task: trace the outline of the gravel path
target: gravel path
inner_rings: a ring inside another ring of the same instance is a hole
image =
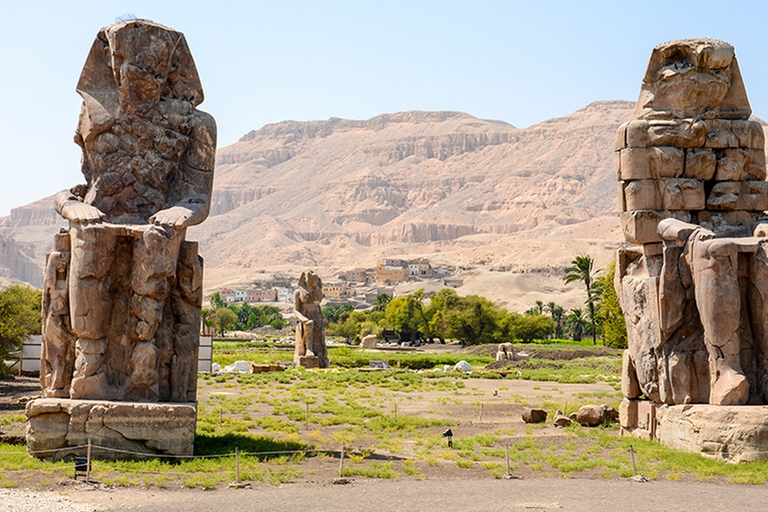
[[[698,510],[710,512],[763,511],[768,500],[768,486],[662,481],[641,483],[625,480],[605,480],[537,478],[520,480],[437,480],[406,481],[359,480],[347,485],[333,485],[329,482],[255,486],[251,489],[222,489],[214,491],[188,490],[143,490],[126,488],[88,491],[81,487],[64,491],[66,496],[53,492],[37,493],[13,490],[0,490],[0,510],[19,511],[78,511],[133,510],[165,512],[255,511],[294,512],[299,509],[326,512],[389,510],[404,510],[454,512],[479,512],[509,510],[557,510],[579,512],[613,512],[619,510],[685,511]]]

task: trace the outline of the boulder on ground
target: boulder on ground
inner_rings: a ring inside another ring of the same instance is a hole
[[[377,336],[374,334],[369,334],[363,338],[360,347],[366,349],[375,349],[377,346]]]
[[[597,426],[609,422],[616,422],[619,417],[619,413],[611,406],[605,405],[601,406],[593,405],[584,405],[576,412],[576,421],[583,426]]]
[[[566,427],[572,425],[572,420],[561,411],[557,409],[554,419],[553,423],[555,427]]]
[[[522,418],[525,423],[545,423],[547,416],[547,412],[542,409],[526,409],[522,414]]]

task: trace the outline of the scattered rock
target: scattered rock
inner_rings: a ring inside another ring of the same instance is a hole
[[[553,422],[555,427],[566,427],[571,425],[573,420],[564,414],[559,410],[557,410]]]
[[[522,414],[522,418],[525,423],[544,423],[547,418],[547,412],[542,409],[526,409]]]
[[[609,422],[617,422],[620,414],[611,406],[605,405],[601,406],[593,405],[584,405],[576,412],[576,421],[583,426],[589,426],[594,427]]]

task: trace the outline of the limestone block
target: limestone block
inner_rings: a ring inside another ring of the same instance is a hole
[[[522,414],[522,418],[525,423],[545,423],[547,416],[547,412],[542,409],[526,409]]]
[[[715,175],[715,181],[738,181],[744,179],[745,168],[748,158],[748,154],[747,150],[738,148],[724,149],[719,155],[717,159],[717,165]]]
[[[651,168],[648,148],[625,148],[618,152],[619,158],[618,176],[619,180],[639,180],[652,178]]]
[[[626,138],[627,128],[629,122],[625,122],[619,127],[615,133],[614,140],[614,150],[618,151],[628,146]]]
[[[124,458],[124,454],[97,448],[102,447],[133,452],[138,457],[164,455],[192,455],[194,447],[196,420],[196,406],[191,403],[139,403],[45,398],[29,401],[26,407],[28,452],[43,458],[57,460],[75,455],[84,455],[89,438],[94,446],[93,452],[96,457],[108,459]]]
[[[731,123],[731,130],[738,141],[738,147],[749,149],[763,150],[765,146],[765,138],[763,128],[758,122],[746,120],[733,120]]]
[[[598,426],[604,423],[611,422],[615,422],[619,420],[619,412],[615,410],[612,406],[605,405],[601,406],[593,405],[584,405],[576,412],[576,421],[583,426]]]
[[[744,179],[751,180],[766,180],[766,161],[764,149],[747,149],[748,157],[744,169]]]
[[[620,151],[620,166],[619,179],[624,180],[636,180],[652,178],[682,176],[684,168],[685,158],[684,150],[676,147],[661,146],[649,148],[627,148]]]
[[[617,182],[618,191],[618,195],[619,211],[622,212],[628,211],[627,210],[624,191],[624,182],[621,181]]]
[[[649,146],[672,146],[680,148],[693,148],[702,147],[707,139],[707,128],[703,121],[691,119],[674,119],[676,120],[653,121],[649,123],[648,130]]]
[[[642,120],[633,120],[621,126],[625,126],[625,147],[634,148],[645,148],[651,146],[649,134],[649,125],[648,121]]]
[[[638,416],[637,405],[637,400],[632,400],[625,397],[620,404],[619,415],[619,422],[622,427],[629,428],[635,428],[637,425]]]
[[[720,212],[714,211],[707,211],[705,210],[698,213],[699,221],[701,223],[712,223],[714,217],[720,217],[726,224],[733,226],[745,226],[750,227],[764,214],[760,211],[743,211],[739,210],[733,211],[724,211]]]
[[[706,181],[712,179],[715,173],[717,162],[716,156],[712,150],[692,148],[686,150],[685,159],[685,168],[684,177],[693,178]]]
[[[738,209],[742,210],[761,211],[768,210],[768,182],[764,181],[743,181],[741,184],[741,191],[738,203]]]
[[[625,350],[623,354],[622,375],[621,387],[623,396],[632,399],[637,398],[642,394],[637,380],[637,376],[634,364],[629,350]],[[662,245],[660,244],[648,244],[651,245]]]
[[[645,180],[637,180],[624,182],[624,199],[627,211],[644,210],[663,210],[663,204],[661,195],[659,189],[659,180],[647,179]]]
[[[673,178],[660,180],[661,184],[661,189],[663,209],[670,210],[700,210],[704,209],[706,202],[703,182],[696,179]]]
[[[676,218],[685,222],[690,222],[690,214],[686,211],[666,211],[644,210],[621,212],[620,219],[621,225],[627,242],[635,244],[644,244],[649,243],[662,242],[657,232],[658,223],[664,218]]]
[[[768,406],[731,406],[699,404],[695,405],[656,406],[656,422],[655,437],[664,445],[731,462],[739,462],[768,459]]]
[[[714,210],[734,210],[738,209],[739,195],[741,191],[741,187],[739,182],[717,182],[707,198],[707,208]]]
[[[709,119],[704,121],[706,128],[706,140],[703,147],[712,148],[738,148],[740,144],[737,136],[731,131],[731,121],[723,119]]]

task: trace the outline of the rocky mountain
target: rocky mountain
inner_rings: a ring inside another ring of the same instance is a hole
[[[584,302],[573,286],[563,287],[559,272],[577,254],[589,253],[605,265],[620,241],[613,156],[613,135],[618,125],[632,117],[633,102],[602,100],[568,115],[520,130],[502,121],[482,120],[460,112],[400,112],[361,121],[332,118],[326,121],[276,123],[251,132],[234,144],[218,151],[212,212],[206,223],[191,229],[188,238],[199,240],[206,263],[206,289],[249,282],[264,272],[294,272],[315,268],[326,280],[342,269],[373,266],[381,257],[428,257],[433,264],[465,267],[461,293],[482,293],[512,307],[526,307],[534,300],[559,300],[551,294],[563,295],[565,304]],[[53,233],[64,222],[55,217],[48,198],[13,210],[11,215],[0,220],[0,244],[13,242],[18,252],[41,267]],[[9,243],[0,261],[6,277],[32,282],[26,264],[8,253],[14,250]]]

